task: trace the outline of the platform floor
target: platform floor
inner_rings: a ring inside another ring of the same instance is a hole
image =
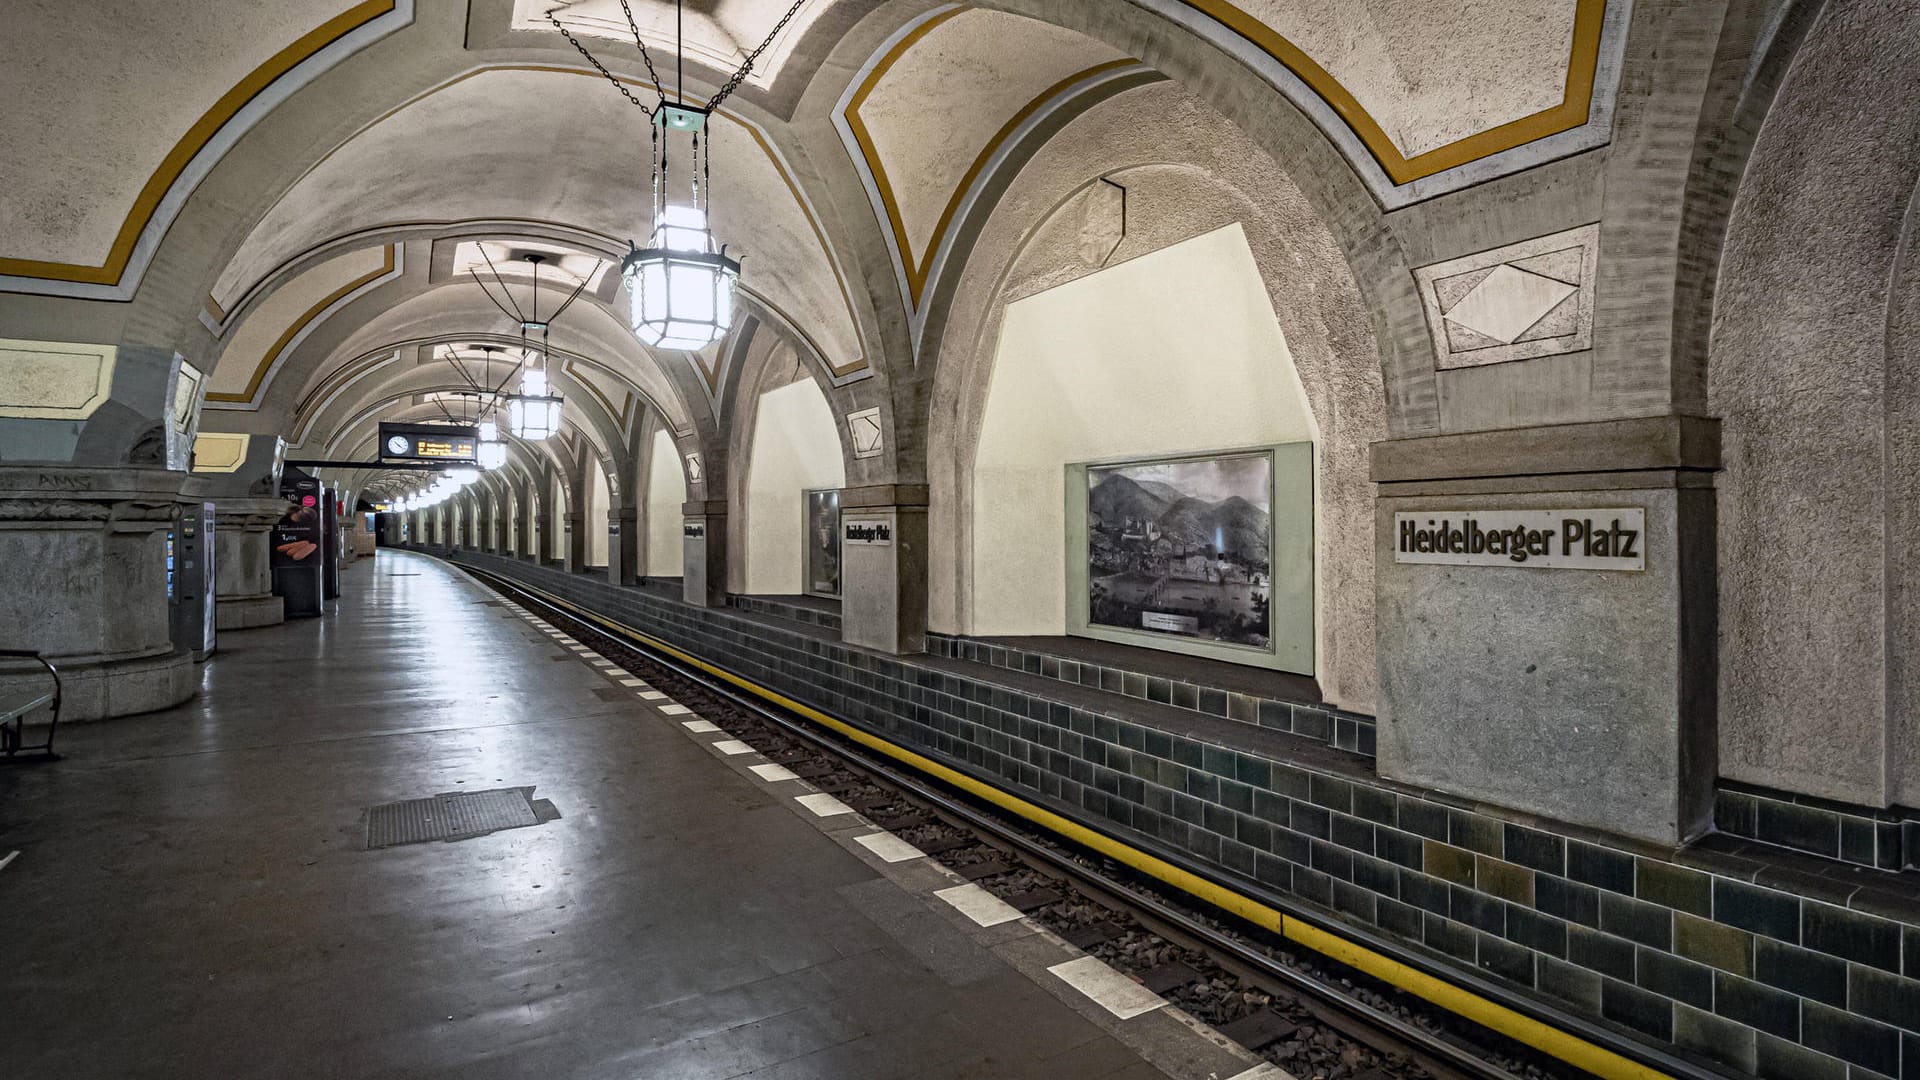
[[[854,853],[783,799],[549,640],[440,562],[385,551],[346,570],[346,596],[328,618],[224,635],[196,700],[169,712],[62,729],[63,762],[0,769],[0,857],[20,851],[0,876],[0,1075],[19,1077],[495,1077],[1152,1078],[1165,1076],[1110,1031]],[[362,850],[366,807],[435,793],[532,785],[560,819],[465,841]]]

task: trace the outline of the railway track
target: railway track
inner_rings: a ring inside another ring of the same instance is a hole
[[[501,577],[467,566],[467,573],[561,628],[818,788],[831,794],[1088,953],[1099,957],[1300,1080],[1576,1080],[1593,1076],[1318,955],[1300,952],[1274,934],[1170,890],[1097,853],[1043,832],[930,777],[922,776],[800,716],[775,708],[669,654]]]

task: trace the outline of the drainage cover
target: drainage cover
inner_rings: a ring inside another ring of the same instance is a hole
[[[370,849],[439,840],[461,840],[502,830],[537,825],[543,820],[531,801],[531,786],[472,792],[454,792],[370,807],[367,815],[366,848]]]

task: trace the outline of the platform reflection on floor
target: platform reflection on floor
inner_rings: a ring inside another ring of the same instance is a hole
[[[1165,1076],[1097,1022],[985,947],[957,921],[875,870],[890,848],[866,861],[747,770],[658,713],[667,700],[652,689],[605,693],[631,674],[599,669],[443,563],[389,551],[345,570],[346,595],[325,618],[224,635],[198,697],[180,709],[63,730],[65,761],[0,771],[0,853],[21,852],[0,874],[1,1075],[24,1077],[791,1077],[1144,1078]],[[560,817],[471,839],[365,850],[365,808],[452,791],[531,787]]]

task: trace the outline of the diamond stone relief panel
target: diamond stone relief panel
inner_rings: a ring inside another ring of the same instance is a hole
[[[878,456],[883,452],[882,431],[880,424],[879,411],[877,407],[847,415],[847,422],[853,446],[854,458],[861,459]]]
[[[1481,366],[1583,350],[1592,347],[1594,285],[1599,235],[1598,223],[1419,268],[1415,272],[1435,349],[1436,367],[1442,370]]]

